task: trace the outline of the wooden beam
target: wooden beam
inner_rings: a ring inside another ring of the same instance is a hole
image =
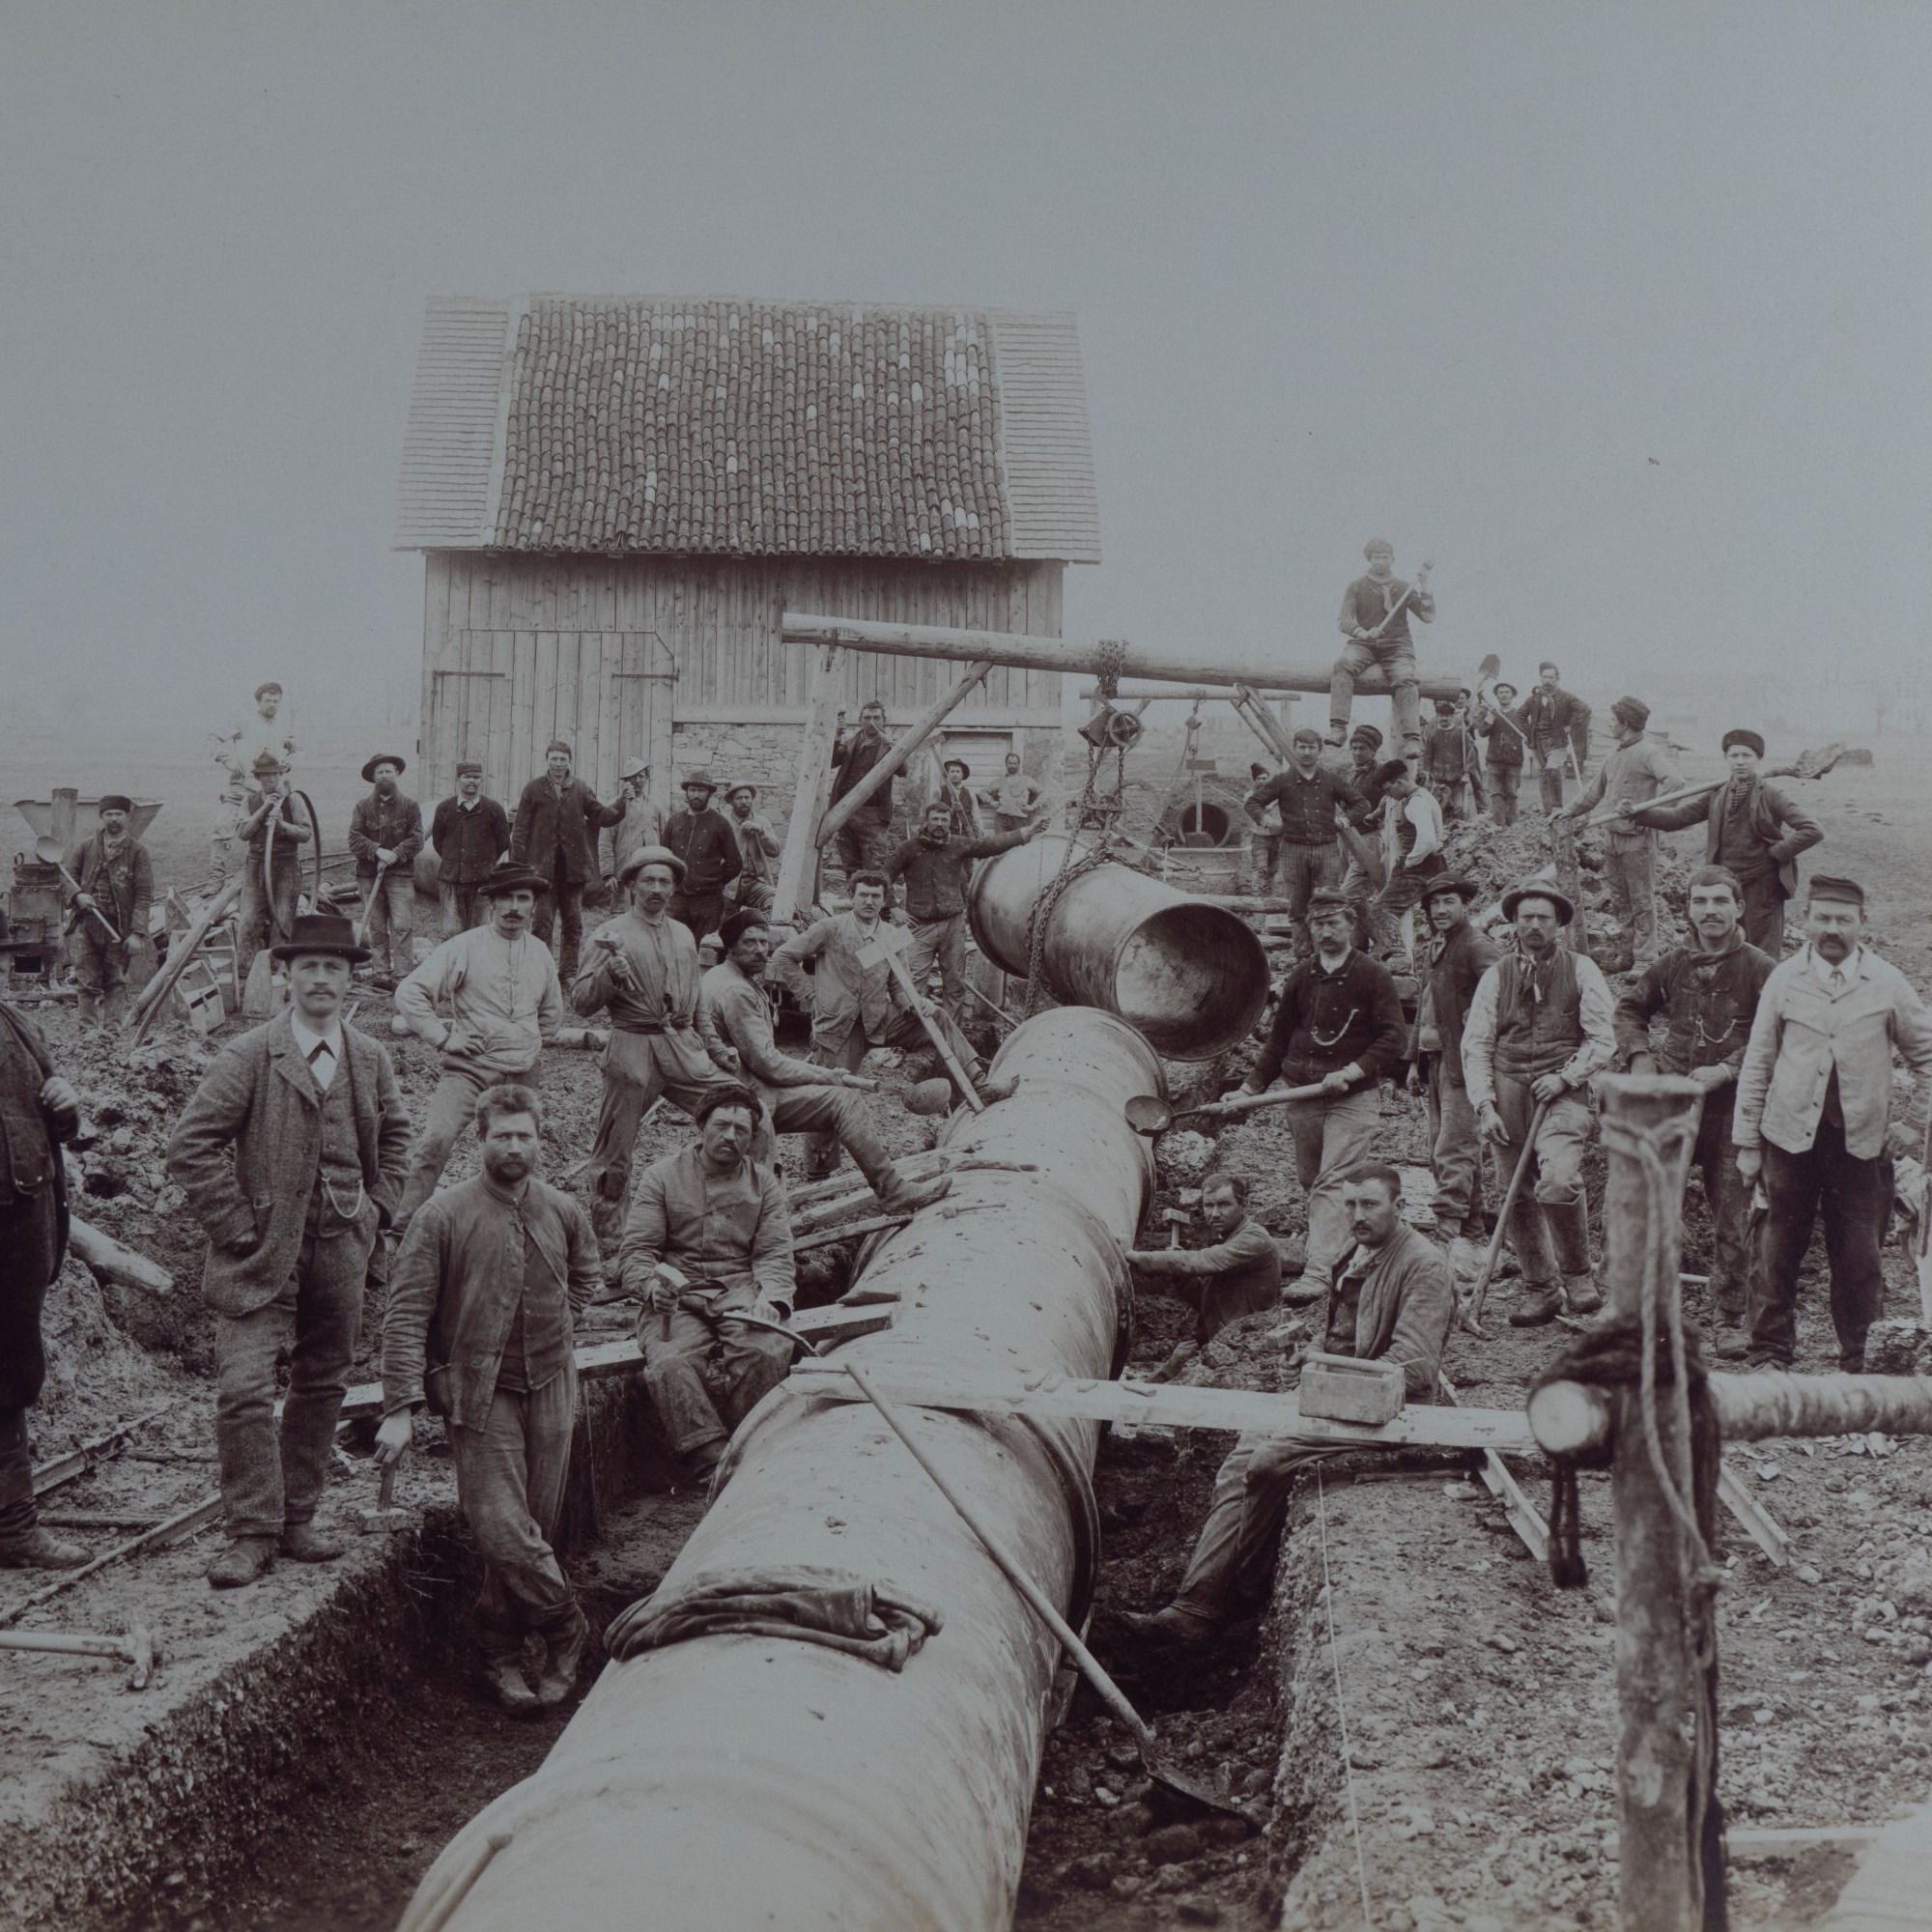
[[[1492,1447],[1484,1451],[1479,1472],[1485,1487],[1502,1503],[1506,1519],[1534,1560],[1542,1565],[1548,1561],[1548,1531],[1547,1522]],[[1445,1375],[1438,1371],[1438,1387],[1449,1406],[1461,1407],[1458,1392]]]
[[[810,895],[818,849],[817,831],[830,791],[839,693],[839,652],[836,646],[826,646],[813,659],[809,683],[808,723],[801,745],[791,810],[774,890],[772,916],[776,923],[791,923],[802,901]]]
[[[991,660],[977,662],[968,672],[913,723],[852,789],[825,811],[818,825],[817,843],[822,849],[864,805],[902,770],[907,761],[993,668]]]
[[[70,1247],[96,1276],[156,1295],[166,1295],[173,1291],[172,1275],[155,1262],[78,1217],[70,1217]]]

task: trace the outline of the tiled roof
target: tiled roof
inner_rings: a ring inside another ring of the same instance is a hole
[[[501,410],[481,450],[469,373],[446,369],[449,301],[431,303],[404,462],[410,502],[438,488],[447,502],[470,504],[481,487],[487,508],[470,530],[406,515],[398,526],[402,545],[605,554],[815,554],[972,560],[1046,556],[1098,560],[1097,521],[1077,332],[1069,316],[1023,317],[980,309],[901,308],[714,298],[535,297],[516,308],[500,361]],[[452,436],[444,399],[461,396],[464,434]]]

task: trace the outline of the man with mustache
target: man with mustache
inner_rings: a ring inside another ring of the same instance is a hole
[[[399,780],[407,765],[399,754],[383,753],[369,759],[360,774],[373,789],[353,808],[349,838],[366,915],[365,939],[376,964],[393,980],[412,970],[414,895],[413,863],[425,840],[418,802],[400,793]]]
[[[1775,961],[1746,940],[1740,928],[1744,891],[1737,877],[1721,867],[1707,867],[1692,877],[1687,895],[1692,943],[1661,957],[1617,1002],[1615,1023],[1619,1052],[1627,1056],[1630,1071],[1688,1075],[1705,1091],[1694,1157],[1713,1225],[1714,1250],[1710,1285],[1714,1321],[1733,1328],[1743,1320],[1749,1273],[1747,1235],[1749,1193],[1736,1166],[1730,1138],[1731,1097],[1763,987]],[[1651,1023],[1662,1016],[1666,1024],[1663,1042],[1653,1052]]]
[[[1850,879],[1814,874],[1807,888],[1808,943],[1773,971],[1765,982],[1740,1069],[1732,1127],[1738,1168],[1747,1187],[1761,1183],[1769,1205],[1765,1236],[1751,1287],[1747,1337],[1719,1348],[1719,1355],[1759,1367],[1788,1368],[1793,1361],[1799,1271],[1822,1209],[1831,1272],[1831,1307],[1842,1370],[1862,1371],[1867,1331],[1883,1302],[1881,1243],[1892,1183],[1891,1156],[1920,1156],[1932,1094],[1932,1014],[1905,977],[1868,945],[1863,890]],[[1893,1114],[1892,1055],[1903,1057],[1914,1080],[1904,1112]]]
[[[730,815],[729,822],[738,842],[742,863],[733,897],[738,910],[766,911],[771,907],[775,896],[776,862],[782,857],[782,845],[766,817],[757,810],[757,788],[751,781],[741,780],[727,786],[725,802]]]
[[[1560,687],[1560,668],[1551,660],[1540,664],[1538,686],[1512,716],[1524,736],[1525,746],[1539,776],[1540,802],[1547,815],[1562,808],[1566,757],[1573,758],[1579,779],[1588,758],[1591,707]]]
[[[65,855],[64,867],[74,887],[63,889],[75,914],[70,943],[73,969],[79,989],[78,1015],[85,1020],[118,1024],[127,1007],[130,967],[147,956],[154,878],[152,860],[145,844],[128,831],[133,801],[125,794],[105,794],[99,803],[99,830]],[[121,936],[111,937],[102,920]]]
[[[554,1038],[564,1015],[561,986],[550,950],[530,931],[541,880],[526,868],[509,865],[487,875],[477,888],[489,909],[488,923],[445,939],[395,990],[393,1006],[410,1030],[440,1052],[440,1075],[425,1113],[395,1218],[394,1235],[398,1249],[417,1210],[435,1190],[458,1137],[472,1122],[479,1097],[486,1089],[534,1076],[545,1041]],[[445,1021],[439,1010],[446,1005],[452,1017]]]
[[[481,1143],[482,1174],[440,1193],[418,1215],[402,1251],[383,1328],[384,1415],[376,1439],[379,1463],[394,1463],[413,1439],[413,1412],[425,1405],[445,1418],[461,1508],[483,1561],[484,1582],[475,1611],[486,1685],[503,1708],[520,1717],[565,1702],[575,1689],[590,1629],[552,1546],[568,1469],[577,1402],[573,1325],[598,1289],[598,1245],[581,1204],[537,1177],[543,1122],[537,1097],[526,1085],[491,1085],[474,1099],[474,1123]],[[547,1646],[548,1660],[534,1691],[523,1672],[522,1652],[530,1633]]]
[[[1499,826],[1517,823],[1520,789],[1527,739],[1511,715],[1517,696],[1516,686],[1500,680],[1492,687],[1490,703],[1477,696],[1469,712],[1470,730],[1485,743],[1484,781],[1492,820]]]
[[[1580,818],[1606,803],[1617,814],[1605,830],[1605,871],[1632,952],[1630,970],[1640,972],[1654,961],[1658,952],[1654,880],[1657,835],[1642,818],[1640,810],[1652,797],[1679,783],[1678,772],[1663,749],[1645,737],[1650,709],[1638,698],[1625,696],[1611,706],[1616,744],[1594,779],[1574,803],[1551,816]]]
[[[1037,836],[1041,822],[1036,819],[988,837],[956,837],[950,829],[952,812],[945,800],[934,800],[925,807],[917,836],[898,846],[885,866],[888,881],[903,878],[906,892],[905,910],[912,936],[905,962],[914,986],[923,990],[936,960],[941,973],[943,1008],[956,1020],[963,1003],[966,939],[966,893],[976,862],[1012,849]]]
[[[1290,764],[1252,787],[1242,801],[1243,810],[1254,825],[1269,837],[1264,814],[1271,805],[1278,810],[1280,862],[1291,917],[1304,919],[1314,894],[1336,887],[1342,876],[1341,848],[1335,822],[1338,809],[1358,826],[1369,823],[1372,813],[1367,802],[1349,779],[1320,763],[1321,738],[1313,727],[1302,726],[1292,734]]]
[[[600,832],[630,816],[628,798],[604,806],[586,782],[573,775],[573,750],[567,742],[556,738],[546,749],[546,771],[528,782],[521,795],[512,832],[511,860],[533,870],[545,884],[531,930],[547,947],[554,922],[560,928],[558,971],[561,982],[568,987],[577,979],[585,885],[599,877],[597,846]]]
[[[884,704],[874,697],[862,704],[859,729],[849,743],[844,736],[844,713],[839,712],[831,759],[836,773],[828,804],[837,806],[888,753],[893,742],[886,733],[887,716]],[[835,842],[849,893],[852,879],[858,872],[880,868],[889,853],[893,789],[896,779],[888,779],[838,830]]]

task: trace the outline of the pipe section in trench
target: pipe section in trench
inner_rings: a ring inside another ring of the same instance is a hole
[[[464,1931],[708,1932],[759,1926],[808,1932],[985,1932],[1010,1923],[1059,1657],[1058,1645],[869,1405],[812,1401],[780,1387],[745,1420],[725,1457],[710,1510],[664,1580],[667,1593],[720,1572],[780,1577],[811,1565],[895,1584],[945,1619],[899,1673],[809,1641],[729,1634],[698,1636],[607,1666],[540,1770],[464,1827],[429,1870],[401,1925]],[[1160,1064],[1144,1039],[1114,1016],[1066,1006],[1027,1020],[1003,1045],[992,1070],[1018,1080],[1014,1096],[947,1123],[948,1148],[1035,1170],[960,1172],[950,1193],[887,1240],[862,1277],[867,1290],[899,1294],[895,1326],[848,1347],[882,1372],[897,1360],[1106,1378],[1123,1355],[1123,1264],[1153,1181],[1150,1148],[1124,1124],[1126,1100],[1163,1088]],[[1097,1428],[914,1411],[920,1436],[1077,1628],[1084,1617],[1099,1550],[1091,1477]],[[444,1901],[476,1872],[446,1918]]]
[[[1127,1021],[1164,1057],[1178,1061],[1207,1060],[1244,1039],[1258,1019],[1270,990],[1267,958],[1257,935],[1236,914],[1208,900],[1188,895],[1127,866],[1109,861],[1080,872],[1062,890],[1047,915],[1040,972],[1056,1002],[1098,1008]],[[1061,874],[1070,840],[1050,834],[985,861],[976,868],[968,894],[968,921],[980,952],[1006,974],[1027,979],[1034,910]],[[1071,863],[1077,866],[1087,853],[1076,844]]]

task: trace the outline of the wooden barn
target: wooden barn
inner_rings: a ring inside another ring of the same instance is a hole
[[[396,545],[426,556],[418,796],[446,795],[459,758],[481,758],[491,792],[512,798],[556,736],[573,743],[579,768],[607,798],[625,760],[646,755],[661,803],[690,768],[755,781],[781,814],[788,808],[805,714],[808,649],[780,642],[786,609],[903,622],[1060,635],[1065,565],[1100,559],[1094,480],[1077,329],[1070,315],[714,298],[538,296],[517,301],[438,298],[427,304],[400,481]],[[969,755],[977,782],[1014,746],[1037,770],[1053,758],[1064,717],[1059,674],[999,667],[947,726],[948,752]],[[875,693],[901,725],[961,675],[966,666],[847,652],[848,713]]]

